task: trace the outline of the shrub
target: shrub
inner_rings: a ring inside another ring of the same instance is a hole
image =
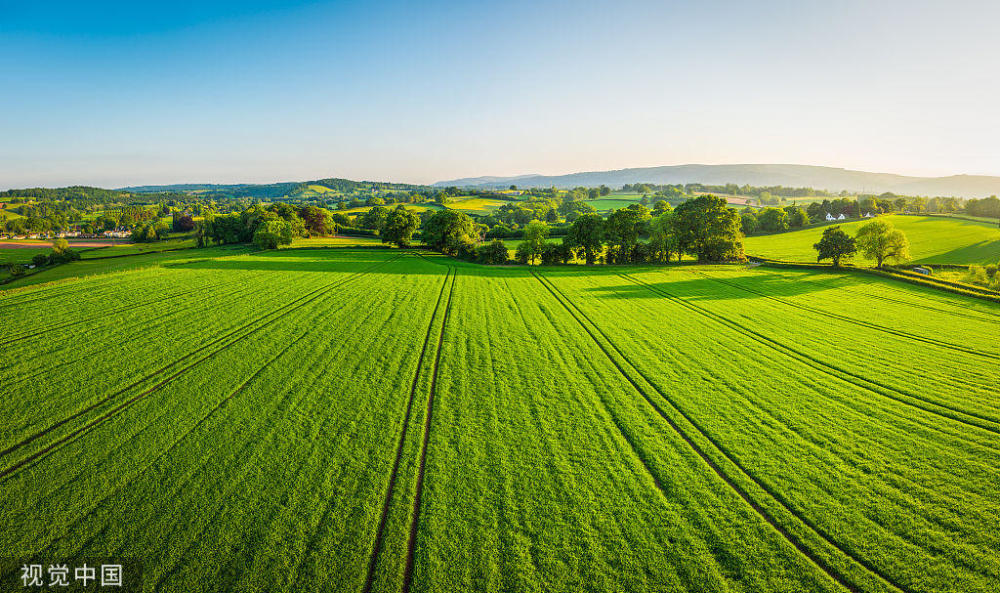
[[[49,260],[49,256],[42,254],[36,254],[32,259],[32,263],[37,267],[43,266],[47,264]]]
[[[988,284],[988,279],[986,271],[984,267],[979,265],[970,265],[963,279],[966,283],[980,284],[984,285]]]
[[[509,251],[503,241],[495,240],[478,248],[476,252],[477,259],[480,263],[492,265],[499,265],[506,264],[509,259]]]
[[[21,264],[14,264],[9,267],[10,274],[15,277],[19,277],[26,274],[26,268]]]

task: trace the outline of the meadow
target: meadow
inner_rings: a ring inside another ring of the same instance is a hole
[[[883,217],[905,233],[910,243],[910,253],[914,263],[941,264],[985,264],[1000,262],[1000,229],[995,221],[987,222],[966,219],[936,216],[888,215]],[[815,261],[816,255],[813,245],[818,242],[826,225],[770,235],[749,236],[744,240],[747,255],[790,261]],[[840,225],[845,232],[854,235],[865,221],[853,220]],[[862,263],[871,263],[858,256],[855,261]]]
[[[1000,404],[995,397],[1000,375],[1000,306],[952,294],[863,275],[736,266],[488,268],[414,250],[338,248],[336,243],[252,253],[216,248],[115,259],[164,258],[154,264],[1,291],[0,442],[0,548],[17,557],[141,557],[145,590],[536,591],[769,591],[988,592],[1000,581]]]

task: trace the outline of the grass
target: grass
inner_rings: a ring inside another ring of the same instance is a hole
[[[975,221],[935,216],[915,216],[891,215],[883,217],[905,233],[910,243],[910,254],[915,263],[946,264],[996,263],[1000,259],[1000,230],[995,225]],[[819,240],[826,225],[783,233],[748,237],[744,241],[746,252],[751,255],[790,261],[815,261],[816,253],[812,246]],[[840,225],[844,231],[853,235],[864,222],[854,221]],[[859,263],[870,263],[860,258],[856,258]]]
[[[40,244],[39,247],[9,247],[5,248],[3,243],[0,243],[0,266],[4,266],[16,263],[29,264],[34,256],[39,254],[48,255],[52,250],[51,244]]]
[[[409,210],[415,212],[421,212],[429,210],[438,210],[444,208],[436,203],[424,202],[426,203],[412,204],[402,204]],[[371,209],[373,206],[362,206],[354,208],[349,208],[341,210],[334,210],[337,212],[350,215],[354,215],[364,213]],[[384,207],[391,210],[399,204],[386,204]]]
[[[292,245],[283,248],[331,247],[336,247],[340,248],[347,247],[363,246],[367,247],[384,245],[381,241],[379,237],[361,236],[339,236],[327,237],[295,238]]]
[[[987,592],[1000,580],[996,519],[1000,514],[1000,408],[996,305],[872,276],[734,266],[489,268],[434,255],[394,250],[308,248],[331,246],[310,239],[292,249],[250,253],[204,250],[136,256],[165,258],[159,265],[0,292],[1,325],[0,420],[0,547],[13,557],[99,557],[113,553],[141,557],[147,590],[302,590],[401,591],[529,590]]]
[[[448,209],[456,210],[472,214],[487,214],[501,206],[510,202],[503,200],[484,198],[467,198],[463,199],[457,199],[447,202]]]
[[[175,265],[185,262],[246,252],[251,248],[244,246],[220,246],[200,249],[183,249],[175,251],[155,250],[144,253],[123,254],[131,257],[91,257],[68,263],[40,269],[2,286],[7,289],[105,274],[124,271]]]

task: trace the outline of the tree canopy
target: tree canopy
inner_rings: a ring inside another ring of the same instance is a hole
[[[817,262],[827,259],[831,259],[835,267],[839,267],[842,259],[848,259],[855,255],[857,249],[855,239],[847,234],[838,226],[833,226],[825,229],[820,241],[812,246],[818,251]]]
[[[856,245],[866,258],[877,262],[877,267],[881,268],[885,261],[903,262],[909,259],[909,244],[908,240],[903,232],[894,228],[890,222],[880,219],[875,219],[860,227],[856,235]]]

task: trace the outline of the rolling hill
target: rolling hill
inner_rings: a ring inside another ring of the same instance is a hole
[[[943,264],[979,264],[996,263],[1000,258],[1000,231],[995,224],[946,217],[893,215],[884,217],[905,233],[910,243],[910,253],[914,263]],[[768,235],[750,236],[745,239],[745,250],[748,255],[791,261],[815,261],[816,255],[813,245],[818,242],[826,225],[794,231]],[[863,221],[854,220],[841,225],[845,232],[854,235]],[[866,262],[863,258],[857,257],[857,262]]]
[[[684,165],[624,169],[608,171],[584,172],[553,176],[535,175],[508,177],[484,177],[464,178],[438,182],[433,185],[487,188],[498,188],[515,184],[521,187],[557,187],[562,188],[605,185],[617,187],[630,183],[676,184],[683,183],[724,184],[732,183],[759,186],[809,187],[831,191],[843,191],[874,193],[892,192],[906,195],[955,196],[974,198],[983,197],[1000,193],[1000,176],[958,175],[942,177],[917,177],[883,173],[874,173],[830,167],[783,164],[748,164],[714,165],[688,164]]]

